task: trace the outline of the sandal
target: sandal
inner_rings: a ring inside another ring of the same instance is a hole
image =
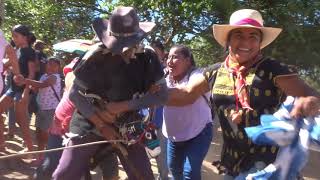
[[[219,161],[213,161],[212,164],[215,168],[216,167],[217,170],[219,175],[222,175],[226,173],[226,169],[225,168],[221,163],[221,161],[217,160]]]

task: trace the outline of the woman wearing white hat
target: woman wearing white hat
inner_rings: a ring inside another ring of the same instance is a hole
[[[245,127],[260,125],[260,115],[274,112],[286,95],[299,96],[310,96],[310,98],[301,98],[301,102],[311,101],[315,103],[307,102],[306,107],[300,105],[296,107],[299,114],[304,115],[311,115],[315,112],[319,113],[320,106],[319,99],[319,94],[308,86],[292,71],[284,64],[270,58],[265,57],[261,54],[261,50],[275,40],[282,30],[278,28],[264,27],[261,15],[258,11],[250,9],[243,9],[234,12],[231,16],[229,24],[213,26],[213,33],[215,38],[219,44],[228,50],[228,54],[225,60],[220,63],[207,68],[204,72],[203,76],[189,83],[187,87],[169,89],[169,96],[166,104],[179,106],[192,103],[199,97],[206,92],[211,91],[212,97],[212,103],[216,110],[221,125],[224,143],[221,154],[221,164],[226,168],[226,174],[225,179],[245,179],[247,173],[258,170],[275,159],[277,152],[277,147],[271,146],[261,146],[253,144],[247,137],[244,130]],[[110,111],[117,112],[152,104],[151,100],[146,98],[132,101],[128,103],[111,104],[107,107]]]

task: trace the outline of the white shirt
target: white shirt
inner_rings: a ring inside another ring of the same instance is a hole
[[[59,103],[59,101],[55,95],[54,91],[52,90],[51,86],[47,86],[49,87],[41,88],[39,90],[37,99],[39,106],[40,110],[48,110],[55,109]],[[60,95],[61,89],[61,79],[59,74],[54,74],[52,75],[56,76],[56,81],[53,87],[55,90],[60,99],[61,99]],[[41,82],[45,82],[43,81],[47,80],[50,75],[46,74],[45,74],[41,76],[40,81]]]
[[[195,137],[205,128],[206,124],[212,122],[211,110],[204,97],[200,96],[193,104],[188,105],[179,107],[175,106],[164,106],[163,113],[163,120],[162,131],[165,137],[169,138],[172,141],[177,142],[186,141],[191,139]],[[188,80],[188,74],[179,82],[175,84],[170,83],[168,76],[166,79],[168,87],[177,87],[186,86],[190,82],[204,75],[201,70],[194,70]],[[205,94],[205,95],[209,101],[210,92]]]
[[[0,66],[0,73],[3,72],[3,61],[2,61],[5,56],[6,47],[8,44],[8,43],[5,38],[3,33],[0,29],[0,61],[1,59]]]

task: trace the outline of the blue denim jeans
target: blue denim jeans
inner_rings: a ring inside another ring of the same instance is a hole
[[[168,140],[167,153],[167,161],[169,169],[171,172],[174,180],[183,180],[187,179],[194,180],[201,180],[201,171],[202,163],[207,153],[210,146],[213,135],[212,134],[212,123],[208,123],[202,131],[194,138],[187,141],[179,142],[173,142],[170,140]]]

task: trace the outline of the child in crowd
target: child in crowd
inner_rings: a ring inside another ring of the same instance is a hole
[[[54,115],[55,110],[60,100],[61,84],[61,78],[59,73],[60,67],[60,63],[59,59],[52,57],[47,60],[45,68],[46,73],[42,75],[39,81],[29,79],[25,79],[25,84],[31,86],[34,88],[39,90],[38,93],[37,100],[39,107],[39,111],[38,111],[35,123],[36,129],[36,137],[38,144],[38,150],[44,150],[48,140],[48,129],[52,122]],[[39,156],[38,160],[42,159]]]
[[[74,79],[74,76],[72,72],[72,68],[79,58],[77,58],[69,64],[63,68],[63,72],[65,79],[65,86],[62,98],[56,108],[53,120],[48,131],[49,135],[48,136],[48,142],[47,149],[59,148],[62,147],[62,143],[63,139],[62,137],[64,133],[68,132],[69,126],[70,121],[75,108],[73,104],[69,99],[69,90],[71,86]],[[36,170],[33,176],[33,180],[47,180],[51,179],[52,174],[56,168],[59,163],[60,158],[63,151],[58,151],[56,152],[52,152],[44,154],[44,160]]]

